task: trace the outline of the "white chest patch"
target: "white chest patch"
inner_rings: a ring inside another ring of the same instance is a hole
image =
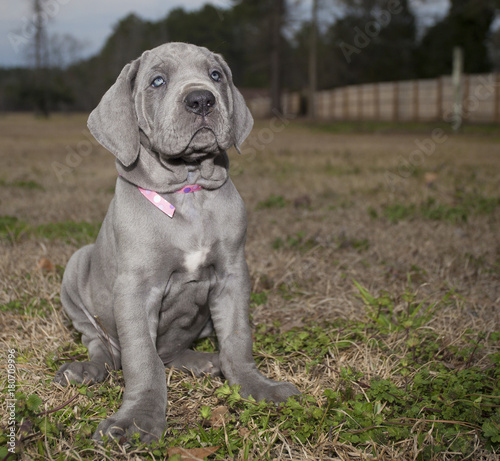
[[[199,250],[190,252],[185,255],[184,266],[188,272],[194,272],[205,262],[207,254],[208,254],[209,250],[208,248],[204,248]]]

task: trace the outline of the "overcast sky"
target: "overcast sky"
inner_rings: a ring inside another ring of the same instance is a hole
[[[85,44],[84,51],[84,57],[96,54],[103,45],[107,37],[112,33],[114,25],[121,19],[130,13],[136,14],[144,19],[153,20],[158,20],[165,17],[171,9],[181,6],[188,10],[197,9],[206,3],[211,3],[217,6],[226,7],[230,5],[230,0],[49,0],[48,3],[53,7],[49,12],[50,19],[48,26],[48,33],[70,34]],[[20,44],[30,35],[30,27],[33,23],[31,9],[31,0],[0,0],[0,66],[26,65],[26,59],[21,50]],[[448,7],[448,0],[430,0],[425,10],[425,16],[430,18],[443,16],[446,12]],[[305,10],[311,0],[302,0]],[[327,2],[336,0],[322,0]]]

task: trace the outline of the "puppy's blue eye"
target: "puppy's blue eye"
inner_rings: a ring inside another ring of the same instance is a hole
[[[160,76],[156,76],[158,77],[155,77],[151,84],[152,87],[157,88],[165,84],[166,83],[164,78]]]
[[[213,80],[217,82],[221,80],[222,78],[222,76],[220,72],[215,70],[211,72],[210,76],[212,79]]]

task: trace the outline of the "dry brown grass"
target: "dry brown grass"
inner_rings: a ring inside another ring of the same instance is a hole
[[[453,302],[438,312],[427,327],[441,336],[443,343],[459,345],[468,329],[487,333],[500,330],[500,207],[488,213],[469,212],[466,222],[425,219],[419,216],[393,223],[383,215],[387,204],[422,204],[430,197],[452,207],[463,193],[483,197],[500,196],[500,141],[494,136],[455,136],[440,145],[410,177],[401,181],[394,191],[386,187],[386,172],[415,149],[414,140],[428,137],[427,132],[408,134],[329,134],[293,122],[264,145],[258,138],[270,128],[268,122],[259,122],[251,135],[262,148],[255,157],[231,153],[233,179],[248,208],[247,258],[255,292],[267,291],[267,303],[253,307],[252,320],[255,325],[281,322],[278,331],[340,319],[363,321],[367,316],[352,279],[376,293],[387,291],[396,297],[410,289],[420,300],[439,301],[453,289]],[[59,181],[52,162],[64,163],[69,147],[78,151],[91,145],[84,134],[86,117],[79,115],[55,116],[49,120],[37,120],[28,115],[10,115],[0,118],[0,216],[14,216],[33,226],[54,222],[71,221],[101,222],[111,198],[116,176],[112,155],[97,147]],[[18,350],[17,381],[20,391],[41,396],[44,410],[56,409],[75,395],[75,389],[63,389],[50,383],[53,373],[44,361],[60,347],[77,343],[77,336],[62,311],[59,299],[60,269],[46,271],[36,266],[45,257],[56,267],[63,267],[78,246],[76,242],[23,235],[0,241],[0,306],[19,300],[33,304],[43,315],[4,310],[2,315],[0,368],[6,369],[6,349]],[[332,352],[320,373],[307,373],[301,364],[292,367],[261,354],[261,368],[271,377],[293,381],[303,392],[321,399],[323,390],[337,385],[339,366],[352,366],[364,374],[366,381],[375,375],[402,383],[396,374],[399,356],[391,356],[369,341],[338,352],[332,343]],[[292,443],[275,427],[277,442],[268,448],[255,443],[247,459],[262,459],[264,453],[274,459],[414,459],[419,453],[414,440],[383,446],[356,446],[342,443],[325,433],[314,445]],[[201,383],[179,374],[167,372],[170,391],[168,417],[171,427],[195,426],[201,405],[218,406],[214,390],[223,383],[216,379]],[[88,452],[74,451],[71,440],[60,438],[57,453],[41,434],[25,442],[22,459],[141,459],[144,454],[107,454],[99,448],[88,448]],[[69,413],[92,406],[92,400],[83,394],[66,407]],[[498,459],[478,440],[477,450],[470,459]],[[262,206],[272,195],[283,197],[285,206]],[[473,358],[479,364],[491,349]],[[109,385],[122,385],[120,378],[111,378]],[[454,455],[443,454],[435,459],[452,459]],[[403,340],[393,336],[391,348]],[[39,187],[26,187],[27,181],[34,181]],[[436,173],[429,185],[427,172]],[[94,422],[103,418],[97,414],[88,421]],[[241,452],[234,459],[244,459]]]

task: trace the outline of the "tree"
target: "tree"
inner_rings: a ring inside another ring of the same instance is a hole
[[[270,58],[271,76],[271,112],[281,114],[282,112],[281,102],[282,84],[282,25],[284,14],[284,0],[273,0],[273,4],[271,10],[271,54]]]
[[[178,41],[189,42],[200,46],[204,46],[215,52],[225,55],[232,53],[232,31],[231,27],[227,27],[226,12],[212,5],[206,4],[198,10],[187,12],[181,8],[174,9],[169,14],[162,22],[166,35],[166,41]]]
[[[414,54],[416,39],[416,24],[415,17],[409,6],[408,0],[402,0],[396,3],[385,0],[355,0],[347,3],[345,14],[327,29],[325,40],[329,55],[331,78],[323,84],[330,87],[349,84],[409,79],[414,77],[415,73],[414,62]]]
[[[500,28],[495,30],[492,34],[489,45],[489,53],[491,62],[493,67],[493,71],[500,72]]]
[[[420,77],[429,78],[451,73],[452,65],[452,51],[455,46],[461,46],[464,51],[464,73],[482,73],[491,71],[491,64],[488,54],[488,41],[491,25],[495,16],[495,7],[499,3],[495,0],[451,0],[451,6],[447,16],[441,21],[429,29],[421,41],[417,55],[418,71]]]
[[[308,117],[314,120],[316,116],[315,99],[315,95],[317,87],[317,53],[318,17],[318,0],[313,0],[312,7],[309,47],[309,67],[308,90]]]
[[[49,35],[48,30],[48,23],[53,14],[53,4],[48,0],[29,0],[32,12],[32,30],[35,32],[28,37],[23,37],[24,50],[31,73],[29,84],[24,81],[19,80],[15,83],[10,85],[9,92],[12,98],[16,98],[20,107],[25,108],[27,103],[30,103],[36,114],[48,117],[51,111],[62,105],[70,105],[74,100],[63,71],[78,55],[83,46],[81,42],[68,34],[62,36],[57,34]]]
[[[48,44],[45,18],[43,14],[43,0],[32,0],[32,6],[35,30],[32,47],[34,58],[34,65],[33,70],[34,80],[34,84],[31,88],[33,101],[35,106],[35,110],[48,118],[49,112],[49,108],[48,95],[49,91],[47,87],[48,78],[47,74],[48,60]]]

